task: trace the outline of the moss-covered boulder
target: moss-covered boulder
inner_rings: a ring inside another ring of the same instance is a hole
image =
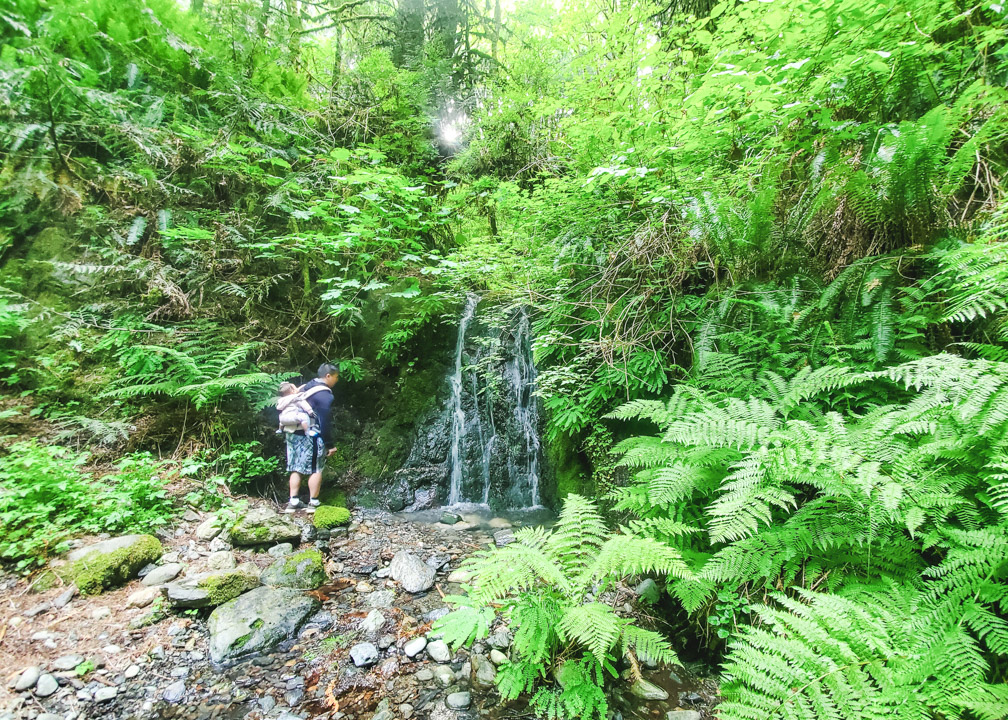
[[[260,587],[222,605],[213,611],[208,622],[210,656],[215,663],[229,662],[238,658],[269,649],[286,639],[293,637],[304,622],[320,605],[318,600],[294,589],[284,588]]]
[[[75,583],[82,594],[93,595],[124,584],[137,575],[141,568],[160,559],[163,553],[162,543],[153,535],[137,534],[108,539],[70,552],[67,557],[68,563],[61,572],[65,580]]]
[[[169,584],[164,589],[165,595],[171,605],[177,608],[194,608],[213,607],[223,604],[260,585],[259,576],[243,568],[227,570],[199,575]]]
[[[315,589],[326,583],[327,577],[324,568],[322,555],[316,550],[312,549],[286,555],[264,570],[259,579],[264,585],[305,589]]]
[[[244,546],[273,545],[284,542],[290,542],[295,545],[299,544],[301,537],[301,530],[292,520],[268,508],[260,507],[251,510],[231,527],[228,532],[228,538],[233,545]]]
[[[313,517],[313,522],[316,528],[323,529],[327,529],[348,524],[350,521],[350,513],[348,509],[343,507],[328,505],[324,505],[317,508]]]

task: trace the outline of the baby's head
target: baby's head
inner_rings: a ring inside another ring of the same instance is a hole
[[[297,392],[297,387],[293,384],[289,382],[283,382],[279,387],[279,392],[280,396],[286,396],[294,394]]]

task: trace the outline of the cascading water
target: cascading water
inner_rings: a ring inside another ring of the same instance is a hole
[[[534,395],[536,374],[532,355],[530,325],[526,310],[522,308],[519,315],[518,326],[514,334],[513,355],[508,365],[514,402],[514,413],[522,451],[509,457],[509,473],[513,479],[518,481],[523,492],[527,489],[530,507],[540,507],[539,488],[539,463],[538,404]]]
[[[449,410],[451,421],[451,441],[449,461],[450,465],[450,483],[447,501],[450,506],[462,502],[463,464],[461,454],[461,442],[466,430],[466,416],[462,406],[462,361],[465,337],[468,326],[474,315],[478,301],[477,296],[469,296],[461,318],[455,352],[454,372],[450,379],[451,395]]]
[[[510,314],[504,328],[495,329],[477,317],[478,298],[470,295],[460,317],[453,370],[449,383],[450,393],[446,415],[450,441],[446,460],[448,479],[447,505],[470,503],[516,508],[539,507],[539,466],[538,404],[534,393],[536,373],[532,359],[530,322],[525,310]]]

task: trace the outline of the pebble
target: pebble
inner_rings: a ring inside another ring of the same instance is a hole
[[[276,701],[273,697],[269,695],[264,696],[259,698],[258,702],[261,709],[264,713],[268,713],[272,711],[276,706]]]
[[[468,582],[472,577],[473,573],[463,570],[454,570],[447,576],[447,582],[459,584]]]
[[[219,570],[232,569],[237,566],[237,562],[232,552],[228,550],[222,550],[211,553],[207,559],[207,567],[213,570]]]
[[[171,677],[176,678],[187,678],[191,670],[187,667],[183,666],[179,666],[172,669],[170,673]]]
[[[410,658],[414,658],[425,649],[428,643],[426,638],[421,636],[413,639],[409,641],[403,646],[403,650],[406,656]]]
[[[471,696],[469,692],[457,692],[448,695],[446,699],[446,704],[449,708],[459,710],[467,709],[471,703]]]
[[[128,680],[135,678],[140,672],[139,666],[135,664],[131,664],[124,672],[124,677]]]
[[[34,720],[64,720],[64,716],[52,713],[40,713]]]
[[[52,600],[52,606],[57,609],[61,609],[67,605],[76,595],[78,591],[77,587],[72,584],[69,588]]]
[[[141,581],[142,585],[150,587],[158,586],[169,582],[176,578],[183,570],[183,566],[179,563],[169,563],[160,566],[145,575]]]
[[[495,648],[490,650],[489,657],[492,663],[498,666],[509,661],[507,656],[502,652]]]
[[[190,509],[186,511],[183,515],[183,519],[187,522],[197,522],[200,520],[200,516],[194,511]]]
[[[510,647],[513,639],[511,633],[506,629],[502,629],[493,633],[487,640],[487,642],[490,646],[499,650],[504,650]]]
[[[356,584],[355,589],[356,593],[371,593],[374,589],[372,585],[366,581],[361,581]]]
[[[662,688],[642,678],[632,684],[630,688],[630,693],[636,697],[646,700],[667,700],[669,696],[668,692]]]
[[[395,599],[395,591],[391,590],[384,590],[370,593],[365,597],[365,604],[371,608],[387,608],[391,607]]]
[[[177,703],[182,699],[185,694],[186,690],[185,682],[182,679],[165,688],[162,695],[164,701],[172,704]]]
[[[455,674],[450,667],[444,665],[440,665],[435,667],[433,672],[434,676],[443,687],[447,687],[453,684],[455,680]]]
[[[400,716],[405,720],[409,720],[412,716],[414,712],[414,708],[411,704],[407,703],[401,703],[399,707]]]
[[[41,669],[34,666],[25,669],[21,674],[15,684],[14,689],[18,693],[33,688],[38,681],[41,675]]]
[[[41,675],[35,687],[35,694],[41,697],[48,697],[57,691],[58,687],[58,683],[55,677],[48,673],[46,673]]]
[[[54,660],[51,664],[51,668],[58,671],[68,671],[73,670],[85,660],[84,656],[77,654],[71,654],[62,656]]]
[[[94,698],[95,702],[107,702],[112,700],[118,695],[118,688],[114,687],[103,687],[96,690],[94,694]]]
[[[210,541],[217,537],[221,532],[221,528],[216,523],[216,516],[211,516],[197,527],[195,534],[198,539],[205,541]]]
[[[52,605],[48,602],[42,602],[25,611],[23,614],[26,617],[31,618],[46,612],[51,609]]]
[[[426,645],[426,650],[431,659],[439,663],[448,663],[451,659],[451,653],[444,640],[436,640]]]
[[[111,610],[107,607],[98,607],[93,610],[91,614],[92,619],[99,620],[104,619],[111,616]]]
[[[395,636],[390,634],[383,634],[378,640],[377,644],[380,650],[386,650],[390,647],[395,643]]]
[[[693,710],[675,710],[671,711],[668,711],[666,715],[666,720],[701,720],[702,716],[700,712]]]
[[[377,633],[386,622],[386,619],[379,609],[373,609],[361,623],[361,629],[368,635],[373,635]]]
[[[434,674],[432,670],[428,668],[423,668],[415,674],[416,681],[423,683],[432,681],[434,678]]]
[[[379,651],[372,643],[366,642],[355,645],[350,651],[350,655],[354,663],[358,667],[366,667],[372,665],[378,660]]]

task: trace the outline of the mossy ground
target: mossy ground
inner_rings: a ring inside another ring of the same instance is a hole
[[[83,558],[67,567],[65,576],[76,584],[80,592],[85,595],[99,594],[105,590],[122,585],[134,576],[142,567],[159,559],[164,551],[161,542],[153,536],[146,535],[130,546],[107,553]]]

